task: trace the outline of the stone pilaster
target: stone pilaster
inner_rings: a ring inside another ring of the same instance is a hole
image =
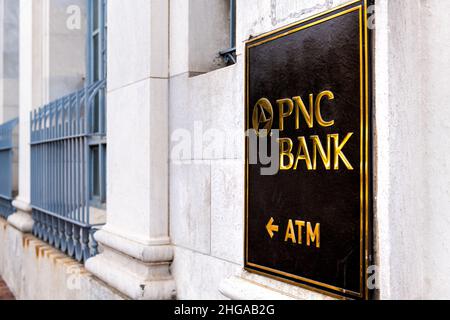
[[[169,270],[173,255],[169,233],[168,191],[168,2],[163,0],[136,0],[132,7],[125,1],[108,1],[108,8],[108,133],[108,166],[107,178],[108,200],[107,225],[95,235],[102,249],[101,254],[87,261],[86,266],[88,270],[111,286],[133,299],[174,299],[176,295],[175,284]]]
[[[19,53],[19,144],[18,150],[19,156],[19,194],[13,203],[18,212],[9,217],[8,222],[17,229],[25,233],[31,232],[33,225],[33,221],[31,217],[30,196],[30,128],[29,115],[33,105],[33,61],[35,52],[33,42],[33,29],[35,4],[33,0],[20,0],[19,17],[20,20]]]

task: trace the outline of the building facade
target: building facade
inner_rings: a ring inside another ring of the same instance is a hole
[[[18,299],[333,299],[337,296],[272,277],[244,270],[245,167],[246,41],[333,9],[354,5],[355,1],[330,0],[0,0],[0,194],[0,274]],[[450,63],[450,22],[445,15],[450,3],[436,0],[377,0],[365,6],[371,35],[372,151],[373,225],[369,277],[373,299],[437,299],[450,297],[450,260],[447,212],[450,208],[450,168],[447,157],[450,114],[446,97]]]

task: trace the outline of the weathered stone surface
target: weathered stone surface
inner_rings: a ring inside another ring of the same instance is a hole
[[[9,289],[7,285],[0,276],[0,300],[15,300],[15,298],[14,296]]]
[[[0,218],[0,274],[8,284],[10,290],[17,299],[22,300],[121,300],[127,298],[112,289],[85,270],[84,266],[71,259],[39,240],[30,235],[26,235],[11,226],[4,220]]]
[[[176,280],[177,288],[177,299],[184,300],[198,299],[203,300],[217,299],[221,300],[228,299],[219,292],[220,282],[224,279],[239,272],[240,266],[229,262],[190,250],[179,247],[175,247],[175,258],[171,270],[173,275]]]

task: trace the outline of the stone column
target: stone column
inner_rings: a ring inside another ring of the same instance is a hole
[[[34,0],[20,0],[19,18],[20,22],[19,53],[19,146],[18,150],[19,156],[19,196],[13,201],[13,205],[18,212],[9,217],[8,222],[19,230],[25,233],[31,232],[33,225],[33,221],[31,217],[30,196],[30,113],[32,109],[33,99],[33,21],[34,23],[33,14]]]
[[[169,237],[168,206],[168,11],[168,0],[136,0],[131,7],[125,0],[108,0],[108,112],[107,119],[108,123],[107,224],[95,237],[103,250],[101,254],[87,261],[86,268],[95,275],[132,299],[175,299],[175,284],[169,269],[173,256],[173,251]]]
[[[18,168],[19,172],[19,194],[12,205],[17,209],[17,213],[9,217],[8,222],[17,229],[25,233],[31,232],[33,223],[30,204],[31,200],[30,169],[30,112],[35,108],[42,105],[46,102],[45,98],[47,95],[42,88],[48,87],[45,83],[49,79],[44,77],[43,69],[41,65],[44,56],[49,54],[42,49],[45,45],[44,41],[49,41],[43,38],[43,26],[48,23],[49,16],[45,14],[43,7],[43,0],[20,0],[19,9],[19,124],[19,146],[18,148],[19,160]]]

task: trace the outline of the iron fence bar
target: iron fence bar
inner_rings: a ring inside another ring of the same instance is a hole
[[[2,195],[0,193],[0,199],[7,200],[8,201],[12,201],[13,199],[13,198],[8,196]]]
[[[98,133],[93,133],[90,126],[93,118],[91,114],[95,97],[106,88],[106,81],[103,80],[92,84],[79,91],[51,102],[42,107],[32,111],[30,115],[31,145],[31,177],[33,218],[35,222],[33,234],[78,260],[83,262],[97,252],[97,245],[92,236],[92,228],[103,224],[91,224],[89,184],[89,141]]]
[[[38,206],[32,205],[31,207],[32,209],[40,212],[50,216],[58,218],[66,222],[67,222],[78,225],[80,227],[84,228],[95,227],[99,227],[105,225],[103,224],[90,224],[81,222],[75,219],[67,218],[69,217],[62,216],[57,213],[44,209]]]
[[[93,58],[94,53],[92,32],[93,26],[94,1],[88,0],[88,30],[90,34],[87,47],[87,64],[88,68],[86,84],[83,89],[46,104],[30,113],[31,147],[31,180],[32,215],[35,222],[33,234],[80,261],[85,261],[89,256],[97,254],[98,246],[93,237],[96,228],[102,224],[92,224],[90,208],[90,145],[95,142],[106,144],[105,98],[106,76],[106,0],[99,1],[99,19],[97,40],[99,47],[97,60]],[[98,73],[93,69],[98,67]],[[95,65],[98,59],[99,65]]]

